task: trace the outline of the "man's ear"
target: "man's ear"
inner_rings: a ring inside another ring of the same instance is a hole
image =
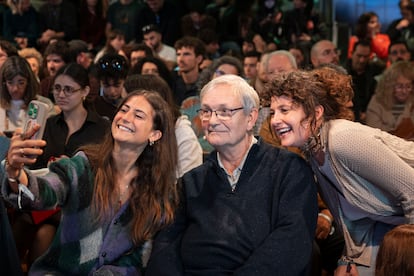
[[[197,64],[200,65],[203,60],[204,59],[202,55],[198,55],[196,58],[197,60]]]
[[[258,118],[258,109],[254,108],[250,111],[250,112],[248,116],[248,131],[252,130],[254,127]]]

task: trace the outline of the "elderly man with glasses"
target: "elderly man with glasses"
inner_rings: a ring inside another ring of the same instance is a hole
[[[305,275],[310,259],[317,215],[316,190],[312,174],[302,158],[283,149],[273,147],[254,137],[252,131],[258,115],[259,98],[253,88],[240,77],[232,75],[224,75],[209,82],[201,91],[201,107],[199,113],[207,141],[215,148],[202,165],[185,174],[181,181],[182,192],[181,205],[174,223],[156,236],[146,275],[222,275],[226,274],[249,275]]]

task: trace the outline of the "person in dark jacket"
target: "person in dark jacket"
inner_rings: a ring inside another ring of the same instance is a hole
[[[145,275],[305,275],[311,254],[318,210],[315,184],[310,169],[299,155],[269,145],[253,136],[253,129],[258,115],[259,97],[253,88],[240,77],[232,75],[224,75],[209,82],[201,91],[201,107],[199,113],[207,141],[215,148],[202,165],[185,174],[180,183],[182,190],[181,205],[174,223],[160,232],[155,238],[152,252]]]

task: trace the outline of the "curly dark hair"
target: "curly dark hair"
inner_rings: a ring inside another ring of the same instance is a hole
[[[353,90],[351,84],[351,77],[341,71],[329,66],[324,66],[310,71],[303,71],[299,70],[277,75],[265,85],[264,95],[265,99],[269,101],[273,97],[285,96],[292,99],[294,105],[302,106],[305,114],[305,120],[309,120],[312,129],[316,129],[316,119],[315,108],[320,104],[324,109],[323,119],[327,121],[334,119],[344,119],[353,120],[354,116],[353,112],[349,107],[349,103],[353,97]]]

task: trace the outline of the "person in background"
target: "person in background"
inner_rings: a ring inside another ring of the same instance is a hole
[[[130,70],[130,74],[154,75],[156,75],[162,78],[169,86],[171,89],[173,83],[172,78],[171,72],[170,72],[165,64],[162,60],[155,57],[145,57],[141,59],[140,59],[136,65],[132,68]]]
[[[40,37],[38,40],[39,48],[44,49],[52,40],[60,40],[69,41],[78,38],[79,34],[78,15],[77,8],[70,0],[47,0],[39,9],[39,21]]]
[[[124,83],[129,70],[127,62],[123,56],[116,54],[105,54],[96,64],[101,88],[100,92],[100,96],[96,97],[94,103],[94,107],[98,114],[112,121],[119,104],[126,95],[127,93],[124,87]]]
[[[392,41],[397,41],[395,40],[401,39],[401,35],[404,31],[409,25],[410,23],[409,19],[410,15],[408,8],[412,2],[411,0],[399,0],[398,5],[400,10],[401,18],[396,19],[390,23],[386,32]]]
[[[402,40],[398,40],[396,41],[392,41],[389,46],[388,51],[388,60],[390,64],[392,64],[398,61],[411,61],[412,55],[411,51],[410,51],[406,42]]]
[[[172,222],[177,204],[176,177],[177,149],[172,116],[167,103],[156,93],[141,91],[130,94],[121,102],[111,126],[111,132],[104,136],[103,142],[82,147],[72,158],[63,158],[49,165],[49,173],[43,176],[36,176],[24,167],[35,162],[37,156],[41,155],[46,142],[42,140],[22,139],[19,131],[13,136],[6,160],[1,167],[1,194],[12,203],[25,209],[45,209],[57,206],[61,207],[63,215],[56,235],[50,247],[32,266],[29,275],[61,274],[66,275],[143,275],[149,248],[149,240],[161,229]],[[28,187],[25,194],[18,194],[18,184]],[[32,195],[37,199],[33,202],[27,195]]]
[[[252,131],[258,114],[259,100],[257,93],[250,85],[239,76],[231,75],[224,75],[211,80],[200,93],[201,107],[199,114],[207,140],[215,149],[206,159],[202,165],[184,175],[181,181],[182,192],[181,205],[173,224],[160,232],[155,238],[152,252],[145,275],[223,275],[227,274],[250,275],[305,275],[311,254],[317,214],[316,188],[311,171],[304,160],[297,155],[279,148],[273,147],[254,137]]]
[[[199,78],[200,69],[199,67],[204,58],[205,50],[205,45],[200,39],[193,37],[184,37],[176,41],[174,47],[177,53],[177,60],[178,70],[173,77],[174,81],[173,86],[173,92],[176,104],[180,106],[185,99],[189,97],[198,95],[199,90],[196,84]]]
[[[135,23],[137,27],[137,32],[135,38],[136,41],[140,41],[143,40],[143,32],[142,34],[143,27],[151,24],[156,25],[159,29],[161,33],[162,37],[162,42],[172,47],[180,36],[180,28],[179,26],[180,12],[177,8],[176,1],[166,0],[146,0],[143,6],[140,10],[137,17],[137,21]]]
[[[366,113],[368,104],[372,96],[375,92],[375,88],[377,84],[376,77],[377,76],[382,73],[385,68],[385,64],[377,62],[370,62],[370,42],[365,40],[360,40],[355,43],[351,59],[349,59],[345,65],[345,68],[352,77],[352,84],[354,92],[353,105],[353,109],[355,116],[355,121],[365,122],[366,118]]]
[[[191,127],[191,123],[186,115],[182,115],[178,108],[175,104],[171,90],[167,83],[163,79],[156,75],[151,74],[147,75],[141,75],[135,74],[127,77],[125,83],[125,87],[128,93],[129,93],[135,90],[144,90],[153,91],[159,94],[168,104],[172,112],[175,123],[175,133],[177,141],[178,153],[177,174],[177,178],[182,177],[185,173],[198,166],[201,165],[203,160],[202,149],[192,128]]]
[[[253,86],[255,82],[257,75],[257,71],[258,64],[260,60],[261,55],[259,52],[255,51],[250,51],[245,54],[243,58],[243,69],[244,75],[248,82]]]
[[[309,66],[309,50],[304,48],[305,47],[297,46],[290,46],[288,50],[295,58],[298,68],[303,69],[307,69]]]
[[[385,235],[378,251],[376,267],[375,272],[375,276],[383,276],[394,275],[407,276],[414,275],[414,225],[410,224],[404,224],[396,227]]]
[[[414,96],[413,92],[414,78],[414,69],[411,62],[400,61],[393,64],[384,72],[377,85],[375,93],[368,104],[366,118],[366,124],[372,127],[384,130],[405,139],[414,140]]]
[[[31,0],[18,0],[16,1],[7,1],[10,9],[6,10],[3,16],[3,37],[12,43],[14,43],[19,49],[23,49],[28,47],[32,47],[36,46],[36,41],[39,36],[38,13],[35,9],[31,4]]]
[[[139,60],[145,57],[153,57],[153,53],[151,48],[149,47],[144,43],[137,44],[133,43],[130,49],[129,61],[130,59],[130,67],[133,68],[137,64]]]
[[[334,64],[338,65],[339,63],[339,59],[340,53],[336,46],[330,41],[328,40],[320,40],[313,45],[310,52],[310,58],[313,68],[315,68],[321,65],[326,64]]]
[[[125,44],[125,37],[123,32],[117,29],[113,29],[115,30],[108,31],[105,45],[95,56],[94,63],[97,63],[98,61],[103,55],[108,54],[119,54],[119,53],[122,49],[122,48]]]
[[[16,47],[12,45],[9,41],[0,39],[0,69],[7,58],[12,56],[16,56],[18,55],[18,51]]]
[[[390,43],[390,39],[387,34],[380,33],[381,27],[377,14],[373,12],[367,12],[360,15],[357,21],[355,32],[355,35],[350,37],[348,48],[348,58],[352,58],[352,52],[353,54],[355,43],[361,40],[365,40],[369,41],[370,45],[370,60],[380,60],[386,63],[388,56],[388,48]]]
[[[7,58],[0,70],[0,81],[2,94],[0,92],[0,133],[8,132],[8,137],[18,128],[22,128],[25,114],[31,100],[38,100],[47,104],[49,108],[48,111],[48,117],[55,114],[53,103],[48,99],[39,95],[38,96],[39,84],[30,66],[26,60],[19,56],[13,56],[8,58]]]
[[[161,32],[157,26],[153,24],[142,27],[143,41],[146,45],[152,49],[154,56],[159,58],[163,60],[167,66],[169,70],[172,70],[176,65],[177,58],[175,49],[172,47],[167,45],[162,42],[162,36]]]
[[[67,63],[71,62],[71,54],[69,46],[67,42],[62,40],[58,40],[49,44],[46,48],[43,54],[44,60],[46,64],[47,76],[42,79],[40,83],[40,95],[47,97],[53,101],[54,101],[52,90],[52,86],[54,77],[57,71]]]
[[[136,25],[136,21],[138,20],[138,16],[139,12],[142,8],[142,1],[126,0],[121,0],[117,1],[114,1],[110,4],[106,14],[107,16],[107,23],[105,32],[107,36],[111,31],[118,30],[122,32],[124,36],[125,42],[128,43],[135,39],[135,34],[138,30],[139,26]],[[141,41],[140,39],[136,41]]]
[[[205,46],[205,55],[203,60],[199,67],[200,67],[200,71],[208,67],[213,61],[221,56],[219,43],[218,36],[215,30],[207,28],[200,30],[198,37],[204,44]]]
[[[105,30],[107,22],[106,23],[107,6],[106,1],[102,0],[81,0],[80,3],[79,20],[81,28],[79,38],[87,43],[89,50],[96,50],[105,43]]]
[[[414,144],[385,132],[352,121],[353,113],[350,108],[353,95],[350,76],[334,68],[325,66],[311,71],[295,71],[275,77],[269,84],[266,91],[271,103],[271,123],[275,133],[279,136],[282,146],[295,146],[301,148],[310,164],[316,177],[320,193],[332,214],[345,240],[344,256],[339,260],[335,275],[349,275],[372,276],[375,269],[375,261],[378,247],[385,233],[397,225],[406,223],[414,224],[414,189],[411,182],[414,177]]]
[[[40,52],[39,52],[34,48],[26,48],[18,51],[19,56],[20,56],[26,59],[26,60],[29,64],[39,83],[40,83],[40,80],[43,76],[43,58]]]

